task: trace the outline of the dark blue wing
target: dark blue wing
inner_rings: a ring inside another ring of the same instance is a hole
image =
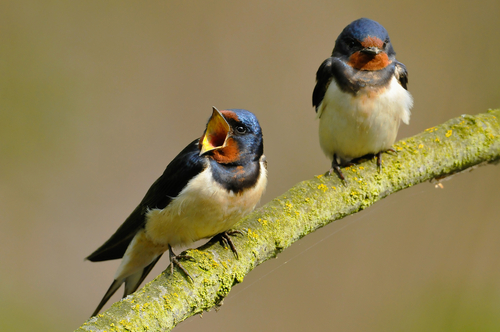
[[[395,68],[395,75],[402,87],[407,90],[408,78],[408,72],[404,64],[401,63],[396,61]]]
[[[312,99],[313,106],[315,107],[317,113],[318,108],[321,104],[323,100],[325,94],[330,84],[333,77],[332,72],[332,66],[333,58],[331,57],[325,60],[321,65],[318,70],[316,74],[316,80],[317,82],[314,89]]]
[[[86,258],[94,262],[122,258],[128,246],[137,232],[143,228],[145,224],[145,216],[149,209],[157,208],[162,209],[166,207],[174,197],[176,197],[192,178],[201,172],[206,166],[205,158],[199,156],[198,139],[196,139],[177,155],[169,164],[164,172],[152,185],[141,202],[137,207],[112,236],[100,247]]]

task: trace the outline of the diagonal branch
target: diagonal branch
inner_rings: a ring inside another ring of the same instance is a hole
[[[182,262],[195,280],[191,283],[177,269],[172,276],[169,268],[140,290],[114,305],[108,310],[84,323],[77,331],[168,331],[186,318],[218,306],[234,285],[243,281],[244,276],[261,263],[275,256],[300,238],[333,221],[362,210],[390,194],[428,180],[440,180],[453,174],[472,169],[476,166],[500,161],[500,109],[475,116],[464,115],[448,121],[442,125],[427,129],[422,133],[394,144],[397,153],[384,154],[383,172],[378,173],[374,158],[347,168],[343,172],[349,182],[348,186],[343,186],[336,176],[318,176],[298,184],[247,217],[239,224],[239,228],[248,230],[246,235],[233,238],[240,256],[237,260],[230,250],[213,241],[197,249],[188,250],[188,254],[197,260]]]

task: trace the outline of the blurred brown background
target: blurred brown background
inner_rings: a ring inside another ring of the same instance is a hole
[[[257,114],[264,131],[270,181],[263,204],[300,181],[325,172],[330,164],[320,151],[311,99],[316,69],[331,52],[336,38],[345,25],[360,17],[374,18],[387,28],[399,58],[410,72],[409,89],[416,100],[410,126],[401,126],[399,138],[410,136],[464,113],[474,114],[499,107],[500,1],[363,1],[338,1],[158,1],[154,2],[94,1],[1,1],[0,8],[0,331],[70,331],[80,326],[94,309],[112,280],[118,261],[95,264],[83,260],[116,230],[169,162],[184,146],[202,133],[212,105],[222,108],[246,108]],[[451,179],[439,190],[428,182],[395,194],[363,212],[333,223],[301,240],[275,259],[257,268],[231,292],[221,309],[179,324],[177,331],[490,331],[500,331],[500,166],[489,166]],[[167,263],[163,258],[148,280],[160,273]]]

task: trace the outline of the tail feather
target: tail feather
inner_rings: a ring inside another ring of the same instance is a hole
[[[162,254],[161,254],[156,258],[147,266],[141,271],[139,271],[136,273],[130,276],[125,279],[125,288],[123,297],[125,297],[135,292],[153,268],[160,258],[161,258]]]
[[[123,279],[119,280],[114,280],[107,291],[102,299],[96,309],[91,316],[96,316],[102,308],[111,297],[118,289],[124,281]]]
[[[125,281],[125,288],[123,298],[135,292],[158,261],[161,258],[162,254],[157,257],[147,266],[143,269],[123,279],[115,280],[113,282],[105,294],[101,301],[92,315],[93,316],[97,315],[106,303],[114,294]]]

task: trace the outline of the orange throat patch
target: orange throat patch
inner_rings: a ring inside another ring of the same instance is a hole
[[[227,138],[227,143],[225,147],[223,148],[216,149],[213,151],[212,158],[219,163],[225,164],[229,163],[233,163],[239,160],[239,150],[237,142],[231,137]]]
[[[370,71],[379,70],[384,68],[388,66],[393,61],[390,61],[386,53],[382,52],[374,56],[373,55],[365,54],[359,51],[352,54],[349,59],[348,65],[358,70],[365,70]]]

